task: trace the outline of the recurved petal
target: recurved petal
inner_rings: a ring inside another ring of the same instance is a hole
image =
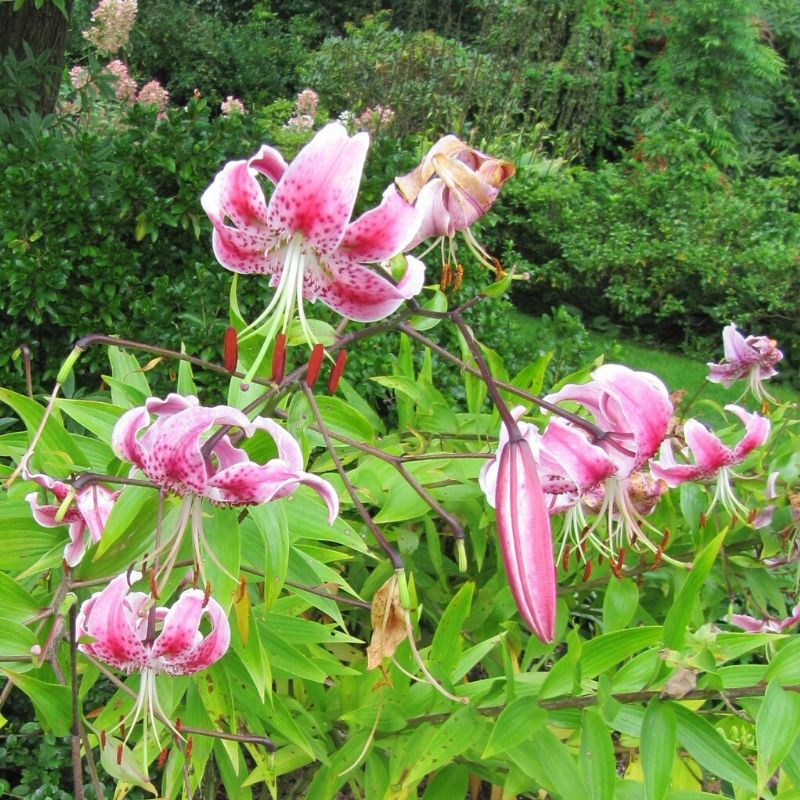
[[[691,418],[684,424],[684,434],[686,442],[694,457],[697,466],[707,474],[712,474],[720,468],[733,462],[733,452],[723,444],[719,438],[711,432],[701,423]]]
[[[167,419],[150,445],[145,457],[144,471],[153,482],[180,490],[181,486],[199,494],[203,492],[212,467],[202,454],[201,435],[216,425],[229,425],[238,427],[246,431],[250,430],[250,423],[242,412],[227,406],[208,408],[198,406],[187,409]]]
[[[723,329],[723,347],[725,360],[732,362],[749,362],[754,360],[757,355],[748,344],[744,336],[738,332],[735,324],[731,323]]]
[[[736,415],[745,426],[745,432],[744,436],[735,447],[733,451],[733,463],[740,463],[754,449],[763,445],[769,434],[771,426],[770,420],[756,413],[751,413],[736,405],[730,404],[725,406],[726,410]]]
[[[125,412],[119,419],[115,425],[112,434],[112,448],[115,454],[121,459],[129,462],[140,468],[143,467],[145,454],[141,445],[137,438],[137,433],[150,423],[150,415],[145,407],[137,407]]]
[[[482,179],[479,174],[460,161],[439,154],[433,157],[433,162],[437,173],[449,190],[447,197],[447,207],[451,215],[454,227],[458,230],[463,230],[471,225],[487,212],[496,198],[498,189]]]
[[[412,249],[422,242],[434,238],[445,236],[449,238],[455,236],[456,228],[447,203],[445,201],[445,194],[449,191],[441,179],[436,178],[428,182],[419,193],[415,206],[419,213],[419,225],[413,237],[406,245],[406,249]]]
[[[300,152],[285,171],[269,202],[267,217],[269,228],[287,233],[299,233],[321,253],[331,253],[340,243],[351,216],[369,143],[369,136],[363,132],[350,137],[340,123],[331,123],[321,130]]]
[[[287,168],[287,164],[280,152],[273,148],[263,144],[259,151],[249,159],[248,165],[267,177],[273,184],[277,184],[280,180]]]
[[[267,208],[262,189],[246,160],[228,162],[215,177],[212,183],[201,196],[201,205],[211,220],[223,224],[226,218],[230,219],[236,228],[262,230],[267,223]],[[260,164],[260,153],[253,157]]]
[[[174,655],[162,655],[163,670],[174,675],[189,675],[211,666],[225,654],[230,644],[230,627],[224,611],[217,601],[210,597],[206,599],[204,593],[198,590],[187,590],[179,599],[167,614],[161,636],[166,632],[169,626],[188,627],[181,623],[182,612],[187,611],[187,618],[194,620],[194,638],[192,644],[187,648],[175,651]],[[210,618],[212,630],[204,637],[198,632],[200,619],[204,613]],[[177,634],[176,645],[184,642],[193,629],[189,629]],[[174,622],[170,621],[170,614],[179,608],[173,618]],[[153,650],[158,646],[158,639]]]
[[[538,480],[536,464],[528,442],[522,439],[510,442],[500,453],[497,482],[496,506],[498,536],[503,562],[514,597],[521,615],[534,634],[544,642],[551,642],[554,636],[556,591],[554,563],[549,518],[543,493]]]
[[[540,464],[547,455],[552,459],[554,466],[560,466],[560,474],[564,474],[572,480],[580,493],[610,477],[616,471],[616,466],[603,449],[590,443],[584,432],[555,418],[551,418],[540,442]]]
[[[272,419],[258,416],[251,423],[252,428],[265,431],[275,442],[278,449],[278,456],[288,470],[296,472],[302,470],[304,465],[301,448],[295,438],[287,431]]]
[[[419,225],[419,212],[402,198],[393,185],[385,191],[380,205],[366,212],[347,227],[338,251],[345,254],[352,260],[358,262],[374,262],[387,259],[404,249],[411,240]]]
[[[395,284],[388,278],[380,274],[380,268],[373,269],[356,262],[337,252],[328,257],[323,267],[307,264],[306,271],[314,270],[313,282],[316,286],[316,294],[322,302],[346,318],[361,322],[373,322],[384,318],[395,311],[405,300],[415,296],[422,290],[425,274],[424,264],[412,256],[406,256],[406,269],[401,279]]]
[[[178,600],[169,609],[164,617],[162,629],[152,646],[151,654],[153,659],[160,658],[166,661],[171,661],[185,655],[202,637],[199,630],[200,620],[202,616],[205,593],[198,589],[191,589],[182,593]]]
[[[116,500],[120,492],[114,492],[101,485],[93,484],[77,493],[75,500],[76,507],[88,526],[93,543],[99,542],[102,536],[104,528]]]
[[[125,597],[129,590],[128,577],[125,573],[113,579],[102,592],[94,594],[82,604],[76,626],[79,637],[86,636],[92,637],[94,641],[87,645],[79,644],[79,649],[97,657],[109,664],[126,671],[147,666],[149,662],[148,653],[134,631],[125,606]],[[141,579],[141,573],[131,571],[130,577],[131,583]]]
[[[76,566],[81,560],[86,551],[87,545],[85,534],[87,527],[85,523],[82,521],[74,522],[69,526],[69,542],[65,547],[63,555],[65,563],[70,567]]]
[[[270,272],[270,263],[264,258],[270,239],[266,232],[251,233],[234,229],[219,223],[214,223],[214,230],[212,236],[212,247],[215,257],[221,265],[230,270],[242,274],[265,274]]]

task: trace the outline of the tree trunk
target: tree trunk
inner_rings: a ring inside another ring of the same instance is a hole
[[[27,0],[17,12],[13,11],[13,2],[0,2],[0,59],[5,58],[11,50],[19,62],[26,57],[22,42],[27,42],[35,57],[47,51],[47,69],[36,72],[37,83],[34,88],[37,98],[35,109],[40,115],[54,111],[64,62],[66,41],[69,24],[68,20],[50,0],[46,0],[40,9],[36,9],[33,0]],[[69,15],[73,0],[67,0],[65,6]]]

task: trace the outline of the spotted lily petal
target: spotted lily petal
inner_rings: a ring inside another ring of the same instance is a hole
[[[143,669],[149,665],[149,654],[135,630],[130,606],[126,606],[125,597],[129,590],[128,575],[122,574],[113,579],[103,591],[95,594],[83,603],[76,621],[77,637],[90,637],[92,642],[79,644],[79,649],[121,670],[128,672],[134,669]],[[141,578],[141,573],[131,571],[130,578],[132,583]]]
[[[230,628],[224,611],[217,601],[195,588],[184,592],[165,615],[162,629],[152,646],[151,659],[165,672],[175,675],[189,675],[206,668],[221,658],[227,650],[230,642]],[[204,637],[199,629],[202,616],[207,614],[212,624],[212,631]]]

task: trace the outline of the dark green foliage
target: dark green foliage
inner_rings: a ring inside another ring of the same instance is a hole
[[[475,140],[510,135],[541,121],[554,131],[562,148],[572,154],[588,154],[596,148],[611,148],[618,137],[616,114],[632,76],[631,20],[636,8],[625,3],[576,0],[569,3],[482,3],[480,31],[462,42],[428,30],[405,30],[391,25],[396,21],[387,11],[364,18],[360,24],[345,24],[345,35],[329,37],[309,60],[303,74],[305,83],[315,88],[334,113],[346,109],[356,112],[379,103],[391,106],[397,113],[394,130],[400,134],[423,131],[432,136],[448,130]]]
[[[187,0],[166,3],[149,1],[139,3],[139,11],[130,46],[130,67],[145,79],[157,78],[170,91],[173,101],[180,104],[187,102],[197,88],[213,108],[228,95],[237,96],[249,104],[255,101],[268,102],[295,90],[295,69],[305,55],[306,37],[314,32],[305,18],[281,21],[275,14],[259,8],[240,21],[230,21],[203,10]]]
[[[680,0],[661,5],[661,13],[651,13],[645,35],[662,43],[660,52],[651,62],[652,75],[645,90],[650,102],[639,111],[636,122],[646,134],[657,132],[676,132],[673,122],[678,121],[701,132],[696,142],[723,168],[740,171],[744,148],[753,138],[756,120],[770,110],[783,65],[781,58],[769,43],[769,31],[760,13],[761,4],[754,0]]]
[[[607,164],[593,173],[572,167],[545,173],[523,168],[505,188],[496,210],[509,225],[505,259],[530,272],[531,281],[517,290],[518,301],[536,314],[562,301],[579,307],[589,320],[600,315],[654,334],[661,343],[672,343],[694,352],[717,352],[721,327],[734,320],[746,332],[772,335],[787,351],[787,362],[797,363],[800,352],[800,327],[795,309],[799,288],[800,218],[796,199],[800,190],[800,165],[795,158],[785,160],[781,176],[730,181],[710,164],[691,158],[692,140],[688,138],[683,153],[651,160],[639,151],[619,164]]]
[[[230,274],[217,266],[210,249],[210,228],[199,204],[200,195],[226,160],[251,154],[259,140],[257,132],[247,128],[248,118],[219,118],[209,123],[207,107],[191,102],[188,111],[173,111],[167,120],[156,122],[153,112],[134,107],[118,131],[103,135],[85,130],[70,138],[43,135],[0,151],[0,173],[3,177],[0,216],[4,268],[0,274],[0,370],[10,371],[12,351],[24,342],[32,345],[36,376],[47,385],[76,338],[92,332],[106,332],[175,348],[184,342],[191,353],[216,358],[226,324]],[[261,298],[243,298],[245,309]]]

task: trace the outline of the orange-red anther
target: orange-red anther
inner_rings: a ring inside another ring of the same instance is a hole
[[[207,582],[205,587],[204,594],[203,602],[201,607],[204,608],[206,607],[209,601],[211,593],[211,587],[210,582]]]
[[[123,744],[120,742],[117,747],[116,761],[117,765],[121,765],[123,757]]]
[[[586,582],[592,573],[593,563],[591,559],[585,563],[582,579],[583,582]]]
[[[324,355],[324,347],[320,342],[314,345],[308,364],[305,381],[309,388],[313,387],[318,377]]]
[[[336,390],[340,379],[344,371],[347,359],[347,352],[344,350],[340,350],[336,358],[335,364],[331,370],[327,387],[329,392],[333,394]]]
[[[188,736],[185,752],[185,759],[189,759],[191,755],[193,743],[193,740],[191,736]]]
[[[168,748],[164,747],[161,751],[158,758],[157,763],[157,769],[162,769],[166,761],[168,753]]]
[[[224,368],[231,374],[235,373],[238,361],[238,340],[236,330],[230,325],[226,330],[224,335],[223,358]]]
[[[564,548],[562,559],[562,569],[566,572],[569,567],[569,560],[571,553],[571,549],[569,544],[566,544]]]
[[[286,361],[286,335],[282,332],[276,335],[272,358],[272,365],[271,378],[273,382],[280,383],[283,379],[285,373]]]
[[[105,729],[101,729],[100,733],[100,737],[101,749],[105,749],[107,742],[106,732]]]

